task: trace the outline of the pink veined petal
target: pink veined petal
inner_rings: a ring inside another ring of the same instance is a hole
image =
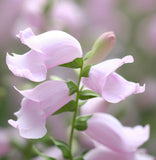
[[[33,50],[40,52],[40,56],[41,56],[45,63],[47,68],[51,68],[61,64],[67,63],[73,60],[78,57],[82,57],[82,50],[80,44],[75,38],[68,34],[62,31],[55,30],[43,33],[39,35],[35,36],[34,35],[31,30],[32,29],[27,29],[25,30],[20,32],[19,37],[22,43],[23,43],[29,47]]]
[[[44,136],[45,135],[47,131],[45,126],[46,122],[46,116],[43,110],[40,108],[39,103],[35,102],[32,101],[27,99],[23,99],[22,104],[22,105],[21,109],[17,112],[15,114],[17,117],[17,121],[9,120],[9,123],[18,129],[19,131],[20,136],[25,138],[34,139],[40,138]]]
[[[127,152],[135,152],[139,146],[143,144],[149,137],[149,129],[147,126],[143,127],[139,127],[139,129],[131,128],[129,127],[128,133],[127,131],[127,127],[122,126],[122,124],[114,117],[108,114],[96,113],[88,120],[88,128],[83,132],[86,134],[91,138],[101,144],[115,151],[116,152],[124,153]],[[131,135],[129,134],[133,132],[133,131],[135,132]],[[140,136],[142,137],[137,139],[136,138]],[[131,141],[130,143],[128,139],[132,140]],[[131,138],[129,137],[132,136]]]
[[[100,94],[102,94],[103,88],[105,84],[106,80],[107,82],[107,77],[116,70],[124,64],[127,63],[133,63],[134,60],[132,56],[128,55],[130,56],[126,56],[121,59],[113,59],[105,61],[96,65],[92,66],[90,71],[89,73],[89,77],[85,78],[83,78],[83,82],[87,87]]]
[[[24,77],[30,80],[38,82],[42,81],[46,79],[46,75],[47,71],[46,67],[42,60],[39,56],[35,51],[30,51],[23,55],[12,54],[14,55],[12,56],[8,54],[7,53],[6,62],[8,67],[12,72],[15,75],[20,77]]]
[[[123,154],[116,152],[112,151],[114,150],[109,150],[109,149],[102,146],[98,147],[89,151],[89,153],[88,151],[86,155],[85,153],[84,160],[135,160],[135,155],[132,151],[132,153],[121,153]]]
[[[108,106],[106,101],[101,97],[95,97],[97,98],[93,98],[89,100],[82,106],[81,107],[81,113],[82,115],[95,113],[98,112],[107,112]]]
[[[110,74],[107,78],[107,81],[105,83],[104,88],[103,86],[102,97],[107,101],[113,103],[117,103],[123,100],[127,97],[132,94],[135,94],[144,92],[145,88],[145,84],[144,86],[140,86],[139,83],[136,83],[128,81],[119,75],[115,73]]]

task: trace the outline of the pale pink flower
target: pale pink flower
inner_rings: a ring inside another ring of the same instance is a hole
[[[92,114],[98,112],[107,112],[108,108],[108,102],[107,102],[101,97],[97,97],[95,98],[89,99],[81,108],[81,114],[83,115],[88,114]]]
[[[8,67],[16,76],[24,77],[33,81],[38,81],[36,82],[42,81],[46,79],[46,75],[47,69],[54,67],[61,64],[67,63],[73,60],[78,57],[82,57],[82,51],[81,47],[79,43],[75,38],[68,34],[64,32],[60,31],[51,31],[35,36],[30,28],[20,32],[18,36],[23,44],[24,44],[31,48],[31,50],[23,55],[19,55],[13,54],[13,56],[7,54],[7,58],[6,59]]]
[[[153,156],[151,156],[146,153],[141,153],[140,150],[135,151],[137,152],[126,153],[122,153],[114,152],[114,151],[107,148],[103,146],[99,146],[96,148],[91,150],[84,156],[84,160],[106,160],[104,159],[109,160],[155,160]]]
[[[10,151],[11,147],[10,143],[10,139],[7,133],[8,130],[0,128],[0,157],[2,157]]]
[[[1,0],[0,3],[0,22],[1,20],[0,27],[0,47],[2,48],[6,47],[11,40],[13,40],[13,30],[15,26],[16,22],[16,21],[18,18],[19,14],[21,10],[22,4],[23,6],[23,1],[19,0]]]
[[[129,10],[130,8],[130,11],[136,15],[136,14],[139,15],[137,14],[152,13],[154,10],[155,12],[156,1],[154,0],[147,0],[149,1],[145,0],[128,0],[127,2],[129,3],[127,3]]]
[[[91,138],[101,144],[116,152],[124,153],[131,152],[135,152],[139,146],[140,146],[144,143],[149,139],[149,125],[147,125],[144,127],[140,126],[136,126],[132,128],[123,126],[116,118],[111,115],[104,113],[95,113],[87,122],[88,125],[87,130],[84,131],[84,133],[88,135]]]
[[[17,90],[25,97],[23,100],[21,104],[21,109],[17,112],[15,114],[17,117],[17,121],[11,120],[9,120],[9,122],[13,127],[18,128],[20,135],[25,138],[39,138],[43,137],[46,133],[47,131],[45,126],[46,122],[46,118],[48,117],[67,103],[72,99],[72,96],[68,96],[69,90],[66,84],[62,81],[47,81],[43,83],[32,89],[21,91]]]
[[[146,52],[149,54],[150,53],[154,55],[156,54],[156,44],[155,46],[156,38],[156,14],[153,15],[142,20],[138,26],[137,30],[136,39],[139,46],[141,48]]]
[[[57,1],[53,4],[52,15],[53,27],[57,29],[64,30],[70,30],[68,31],[78,36],[79,35],[81,30],[83,26],[85,21],[84,20],[84,16],[81,8],[73,1],[66,0],[64,1]]]
[[[114,152],[114,151],[102,146],[98,146],[100,147],[96,147],[96,148],[91,150],[84,156],[84,160],[106,160],[104,159],[109,160],[135,160],[135,155],[132,151],[132,153],[121,153],[123,154],[116,152]]]
[[[129,37],[128,32],[129,34],[131,24],[130,24],[127,16],[118,8],[120,1],[121,0],[86,0],[85,3],[87,18],[88,21],[89,19],[90,25],[91,26],[103,28],[101,29],[106,32],[110,30],[113,30],[119,38],[120,39],[124,40],[124,42],[128,40]]]
[[[126,63],[131,63],[134,61],[132,56],[127,56],[121,59],[113,59],[105,61],[96,65],[92,66],[90,71],[89,73],[89,77],[85,78],[83,78],[83,82],[86,86],[102,96],[106,101],[113,103],[117,103],[124,99],[130,95],[144,92],[145,88],[145,86],[140,86],[138,83],[130,82],[125,79],[115,72],[119,67]]]

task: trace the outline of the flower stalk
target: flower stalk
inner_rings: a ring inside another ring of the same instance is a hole
[[[79,88],[80,88],[80,84],[82,76],[83,66],[80,68],[80,72],[77,87],[78,85],[78,87],[76,98],[76,108],[73,116],[71,130],[70,134],[69,147],[71,154],[72,156],[72,145],[74,132],[74,128],[76,120],[76,118],[78,110],[78,105],[80,93],[80,89]],[[71,157],[71,160],[73,160],[73,157]]]

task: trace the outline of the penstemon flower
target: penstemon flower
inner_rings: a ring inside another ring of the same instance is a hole
[[[62,81],[54,81],[50,80],[52,81],[47,81],[39,85],[33,89],[22,91],[17,90],[25,97],[22,101],[21,105],[21,109],[17,112],[14,114],[18,117],[17,121],[11,120],[9,120],[9,122],[13,127],[18,128],[20,135],[21,136],[25,138],[32,138],[34,139],[43,137],[46,133],[46,126],[45,128],[46,122],[46,118],[53,114],[55,112],[67,103],[72,99],[72,96],[68,96],[68,88],[66,84]]]
[[[58,65],[70,62],[71,61],[78,57],[82,57],[82,52],[81,47],[79,43],[75,38],[68,34],[62,31],[51,31],[35,36],[30,28],[27,29],[23,31],[22,31],[16,36],[20,38],[20,39],[22,43],[28,46],[31,50],[23,55],[18,55],[13,53],[13,56],[7,54],[6,62],[8,66],[8,67],[15,75],[20,77],[24,77],[30,80],[38,82],[42,81],[46,79],[47,69],[52,68]]]
[[[127,56],[121,59],[113,59],[102,62],[91,67],[89,74],[89,77],[87,77],[83,78],[83,82],[86,86],[102,96],[106,101],[113,103],[117,103],[123,100],[130,95],[144,92],[145,88],[145,84],[144,86],[141,86],[137,83],[130,82],[125,79],[115,72],[119,67],[126,63],[131,63],[134,61],[132,56]]]
[[[98,64],[111,49],[114,45],[115,35],[111,32],[105,33],[96,41],[91,50],[83,60],[82,55],[82,51],[79,42],[73,37],[62,31],[51,31],[35,36],[29,28],[19,33],[18,37],[20,38],[21,42],[28,46],[31,50],[27,53],[23,55],[19,55],[13,54],[13,56],[7,54],[7,64],[9,69],[17,76],[24,77],[37,83],[46,79],[47,70],[56,66],[61,65],[62,67],[73,68],[73,69],[78,68],[80,69],[77,85],[71,80],[65,83],[63,80],[48,80],[43,82],[32,89],[21,91],[15,88],[24,97],[21,103],[21,109],[15,113],[17,120],[9,120],[9,123],[14,127],[18,129],[20,136],[29,139],[36,139],[41,138],[46,135],[47,131],[46,126],[46,119],[51,116],[66,112],[74,112],[71,124],[69,140],[69,143],[58,140],[53,137],[49,138],[53,141],[53,147],[52,151],[54,158],[38,151],[34,146],[33,148],[36,154],[47,159],[55,160],[60,154],[55,154],[54,148],[57,150],[59,148],[62,152],[61,158],[73,160],[79,159],[92,160],[98,159],[99,160],[107,159],[112,160],[138,160],[134,158],[139,147],[149,139],[149,125],[144,126],[146,127],[138,126],[133,128],[123,126],[116,118],[109,114],[95,112],[103,112],[106,110],[105,106],[108,102],[113,103],[117,103],[123,100],[130,95],[144,92],[145,86],[140,86],[138,83],[130,82],[125,79],[115,72],[119,67],[126,63],[131,63],[134,61],[132,56],[127,56],[121,59],[117,59],[107,60]],[[73,142],[75,137],[74,132],[75,129],[84,133],[88,136],[91,141],[94,141],[96,148],[90,151],[85,155],[81,154],[79,157],[75,158]],[[78,117],[79,108],[82,105],[81,111],[83,115]],[[87,109],[89,105],[92,109]],[[78,102],[82,99],[81,103]]]
[[[83,132],[86,134],[94,140],[103,145],[117,152],[122,152],[120,153],[129,152],[133,152],[137,150],[137,148],[149,139],[149,127],[147,124],[145,127],[139,126],[133,127],[135,128],[127,127],[123,126],[116,118],[109,114],[99,113],[94,113],[92,117],[88,120],[87,125],[88,123],[88,128]]]

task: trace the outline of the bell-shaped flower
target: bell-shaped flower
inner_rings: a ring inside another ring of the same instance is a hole
[[[130,95],[144,92],[145,88],[145,86],[140,86],[138,83],[130,82],[125,79],[115,72],[119,67],[126,63],[131,63],[134,61],[132,56],[127,56],[121,59],[113,59],[105,61],[96,65],[92,66],[90,71],[89,73],[89,77],[83,78],[83,82],[87,87],[91,89],[95,92],[101,95],[107,101],[113,103],[117,103],[124,99]]]
[[[122,153],[129,152],[135,152],[139,146],[140,146],[149,139],[149,126],[147,125],[144,127],[140,126],[136,126],[132,128],[123,126],[116,118],[111,115],[104,113],[95,113],[87,122],[88,126],[87,130],[84,131],[84,133],[94,140],[103,145],[114,151]]]
[[[15,114],[17,117],[17,121],[11,120],[9,120],[9,122],[13,127],[18,128],[20,135],[25,138],[39,138],[43,137],[46,133],[47,131],[45,126],[46,124],[46,118],[48,117],[67,103],[72,99],[72,96],[69,96],[69,90],[66,84],[62,81],[47,81],[32,89],[27,90],[23,91],[21,91],[17,90],[25,97],[23,100],[21,104],[21,109],[17,112]]]
[[[20,32],[17,36],[18,37],[19,37],[22,43],[28,46],[31,50],[23,55],[19,55],[13,54],[13,56],[7,54],[6,61],[7,64],[9,69],[17,76],[24,77],[30,80],[39,82],[44,80],[46,79],[46,75],[47,69],[54,67],[58,65],[70,62],[76,58],[81,57],[82,55],[82,51],[81,47],[79,43],[75,38],[68,34],[62,31],[59,31],[55,30],[43,33],[39,35],[35,36],[30,28]]]

